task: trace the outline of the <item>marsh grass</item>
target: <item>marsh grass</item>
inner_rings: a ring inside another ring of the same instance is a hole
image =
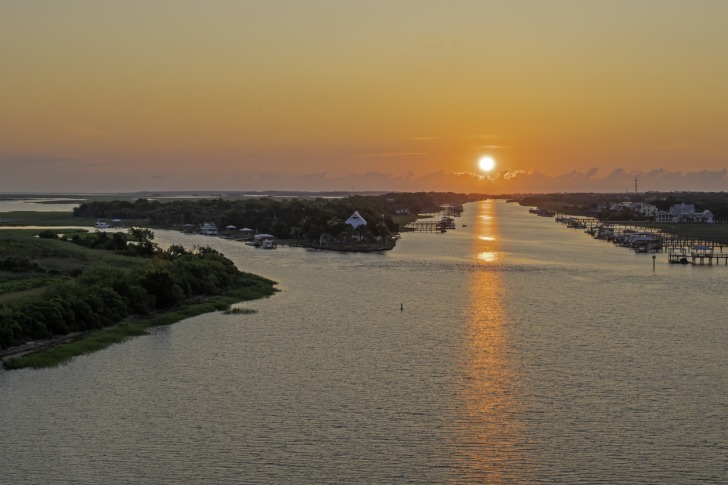
[[[31,368],[36,369],[52,367],[66,364],[74,357],[101,350],[134,336],[145,335],[150,327],[169,325],[185,319],[206,313],[218,311],[231,312],[235,314],[242,314],[255,313],[255,311],[246,309],[231,309],[230,306],[241,301],[266,297],[278,291],[270,287],[256,285],[222,296],[211,298],[202,302],[191,304],[175,310],[157,315],[149,319],[126,323],[112,328],[93,331],[82,336],[70,342],[64,343],[29,354],[6,359],[3,364],[6,369],[12,369]]]
[[[84,218],[74,217],[72,211],[66,212],[46,211],[12,211],[2,213],[2,225],[8,226],[93,226],[96,220],[92,218]]]
[[[58,366],[67,363],[74,357],[94,352],[108,347],[113,344],[120,342],[131,336],[145,335],[147,326],[144,322],[136,322],[121,325],[115,328],[93,331],[73,341],[62,344],[33,353],[14,358],[7,359],[4,363],[5,369],[35,368],[35,369]]]

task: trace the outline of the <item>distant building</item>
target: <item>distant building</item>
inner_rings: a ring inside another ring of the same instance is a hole
[[[648,217],[653,217],[658,213],[658,209],[655,205],[644,202],[636,202],[632,205],[632,209],[637,212],[643,216]]]
[[[658,211],[657,206],[644,202],[635,202],[626,201],[622,202],[605,202],[601,203],[596,207],[599,211],[607,209],[614,211],[629,210],[646,217],[654,217]]]
[[[671,206],[668,211],[657,211],[655,214],[655,221],[659,223],[714,223],[714,216],[708,209],[701,212],[695,212],[695,208],[694,204],[688,204],[682,203]]]
[[[363,218],[358,212],[359,211],[355,211],[345,222],[347,224],[351,226],[356,229],[357,227],[364,226],[367,224],[365,220]]]
[[[672,221],[672,217],[670,213],[666,211],[660,210],[656,212],[655,217],[655,222],[660,223],[671,223]]]

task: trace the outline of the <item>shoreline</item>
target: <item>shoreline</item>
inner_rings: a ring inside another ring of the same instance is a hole
[[[271,285],[269,294],[261,294],[253,298],[246,298],[243,294],[244,290],[210,298],[204,301],[188,304],[176,309],[153,315],[145,319],[134,317],[108,327],[56,337],[47,340],[31,342],[18,346],[0,351],[0,372],[26,368],[39,369],[59,366],[69,362],[75,357],[99,351],[135,336],[148,335],[148,328],[169,325],[199,315],[228,310],[232,305],[246,301],[251,301],[269,297],[280,291]]]

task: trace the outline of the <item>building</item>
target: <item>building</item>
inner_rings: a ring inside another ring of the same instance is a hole
[[[714,223],[714,216],[708,209],[701,212],[695,212],[695,205],[682,203],[671,206],[668,211],[657,211],[655,214],[655,221],[659,223]]]
[[[632,209],[643,216],[648,217],[655,217],[658,211],[658,209],[655,205],[644,202],[636,202],[632,205]]]
[[[355,229],[361,226],[365,226],[367,224],[365,220],[363,218],[358,212],[359,211],[355,211],[345,222],[347,224],[351,226]]]

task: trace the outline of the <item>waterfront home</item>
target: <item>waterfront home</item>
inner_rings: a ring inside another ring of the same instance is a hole
[[[632,210],[633,210],[643,216],[648,217],[654,217],[658,211],[657,206],[644,202],[635,202],[632,206]]]
[[[708,209],[701,212],[695,212],[695,205],[682,203],[680,204],[672,205],[669,209],[669,211],[658,211],[655,215],[655,221],[661,223],[714,223],[714,216]]]
[[[361,226],[365,226],[367,223],[359,213],[360,212],[356,211],[344,222],[349,225],[353,228],[355,229]]]

